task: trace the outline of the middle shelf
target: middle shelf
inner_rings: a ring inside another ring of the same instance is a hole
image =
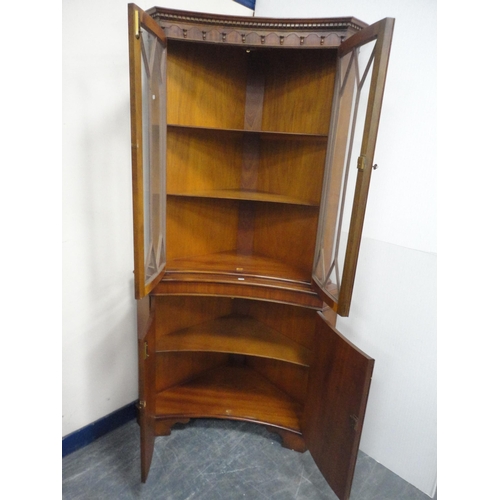
[[[178,196],[200,196],[316,206],[320,204],[322,182],[327,144],[326,136],[311,134],[295,134],[271,132],[243,131],[169,125],[167,135],[167,194]]]
[[[274,359],[305,366],[309,366],[311,354],[309,350],[283,335],[251,317],[240,315],[230,315],[206,322],[202,324],[189,327],[161,337],[158,341],[156,347],[156,352],[187,351],[218,352],[250,355]]]
[[[310,357],[312,349],[316,318],[316,310],[275,302],[213,296],[166,295],[155,297],[157,324],[156,346],[155,351],[159,353],[192,352],[222,353],[243,355],[271,359],[305,367],[309,366]]]

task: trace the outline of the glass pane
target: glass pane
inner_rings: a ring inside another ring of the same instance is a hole
[[[166,255],[165,247],[166,191],[165,166],[166,158],[166,109],[165,50],[156,38],[144,29],[141,36],[142,68],[142,122],[143,144],[143,181],[144,203],[144,240],[145,280],[147,284],[155,278],[164,266]]]
[[[334,300],[338,301],[344,267],[344,262],[350,223],[357,172],[357,164],[362,142],[373,66],[375,40],[349,53],[339,60],[337,69],[336,98],[333,119],[335,140],[330,146],[327,155],[327,166],[321,216],[322,226],[318,234],[314,272],[315,280]]]

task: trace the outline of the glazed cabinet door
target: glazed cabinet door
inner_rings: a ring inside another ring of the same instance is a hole
[[[347,316],[349,312],[372,168],[393,30],[394,19],[386,18],[356,33],[341,44],[339,48],[331,128],[332,132],[328,146],[320,218],[320,226],[318,231],[313,271],[313,280],[324,301],[341,316]]]
[[[133,185],[135,294],[137,299],[146,296],[161,278],[166,261],[166,38],[162,30],[150,16],[133,4],[129,4],[129,37],[131,116],[131,138]]]
[[[319,469],[328,483],[341,500],[348,499],[352,483],[371,378],[374,364],[374,360],[363,353],[338,332],[322,313],[318,312],[313,359],[310,369],[308,389],[301,428],[307,446]]]

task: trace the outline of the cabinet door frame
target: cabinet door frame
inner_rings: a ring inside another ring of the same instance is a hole
[[[329,213],[330,204],[329,195],[330,173],[334,151],[329,152],[326,166],[323,197],[320,218],[323,222],[323,226],[318,232],[313,280],[316,290],[324,301],[341,316],[348,316],[351,302],[365,214],[382,104],[395,19],[385,18],[356,33],[341,44],[338,51],[339,64],[337,70],[336,95],[333,114],[337,112],[340,104],[340,87],[339,83],[341,74],[340,61],[345,57],[362,46],[374,41],[372,71],[366,113],[364,120],[361,146],[358,156],[356,180],[341,281],[335,287],[331,287],[330,277],[333,271],[333,264],[329,260],[336,260],[335,249],[330,246],[326,252],[327,259],[325,268],[332,266],[324,279],[320,279],[316,274],[320,259],[324,259],[323,253],[325,225],[332,224],[333,219],[344,209],[341,203],[336,213]],[[350,124],[340,123],[338,117],[334,127],[336,135],[341,128]],[[356,150],[350,153],[355,158]],[[345,165],[347,170],[351,165]]]
[[[144,56],[141,47],[141,38],[145,31],[154,36],[161,46],[166,49],[167,38],[162,29],[148,14],[133,4],[128,4],[130,87],[131,134],[133,205],[134,244],[134,268],[135,296],[138,300],[146,296],[161,279],[166,263],[159,267],[151,277],[146,276],[145,264],[148,257],[145,250],[145,219],[147,210],[152,211],[153,207],[149,205],[145,191],[150,188],[145,185],[144,179],[145,169],[149,169],[151,165],[144,165],[144,151],[145,147],[143,133],[144,120],[143,111],[142,65]],[[166,210],[159,210],[156,216],[160,221],[161,228],[166,226]],[[162,135],[160,130],[160,149],[166,149],[166,133]],[[164,193],[164,199],[166,204],[166,185],[163,181],[164,186],[160,186],[160,199]],[[166,256],[166,233],[162,237]],[[162,172],[163,179],[167,172]],[[165,96],[165,113],[166,111],[166,94]],[[166,120],[164,126],[166,131]]]

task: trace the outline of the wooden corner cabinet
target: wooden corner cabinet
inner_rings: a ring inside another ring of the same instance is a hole
[[[349,497],[374,362],[335,330],[336,317],[349,312],[372,167],[394,21],[389,17],[370,26],[354,18],[284,19],[224,16],[157,8],[145,11],[130,3],[129,18],[131,113],[134,221],[135,289],[138,305],[141,453],[141,481],[146,481],[153,454],[155,436],[168,435],[173,425],[196,417],[253,421],[280,435],[284,446],[302,452],[308,449],[329,484],[341,500]]]

